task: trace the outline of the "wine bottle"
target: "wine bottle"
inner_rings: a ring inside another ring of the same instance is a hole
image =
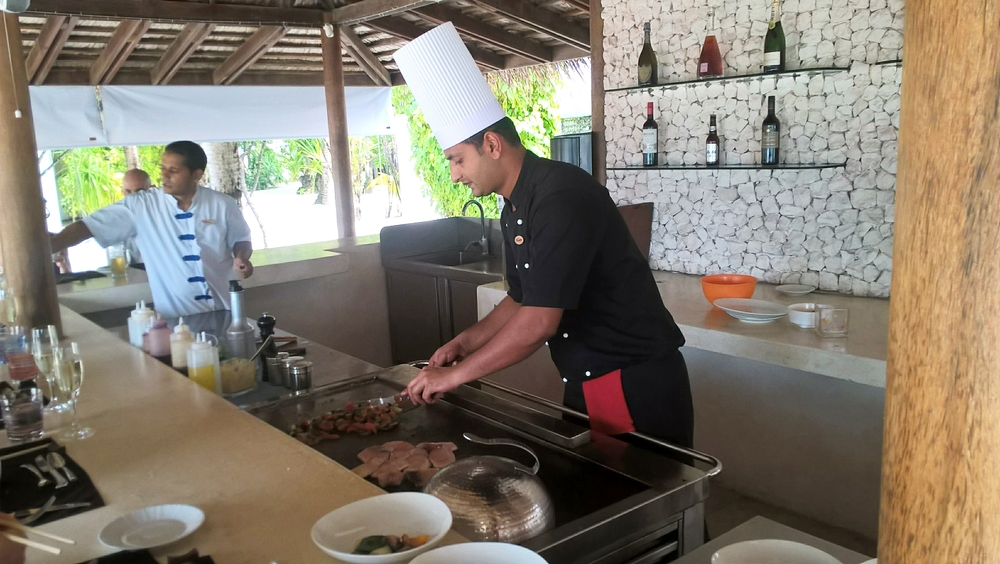
[[[765,166],[776,166],[779,160],[780,138],[780,123],[775,114],[775,96],[768,96],[768,113],[762,124],[762,130],[761,143],[762,155],[761,164]]]
[[[768,31],[766,33],[764,43],[764,52],[763,73],[773,73],[780,72],[785,70],[785,38],[780,19],[780,0],[772,0],[772,8]]]
[[[706,164],[709,166],[719,166],[719,157],[720,141],[717,132],[716,117],[714,114],[710,116],[709,133],[706,142]]]
[[[643,159],[643,166],[656,166],[658,163],[658,126],[653,117],[653,102],[647,102],[647,119],[643,125],[643,139],[642,143]]]
[[[722,60],[717,40],[714,34],[715,28],[715,11],[713,7],[709,12],[710,16],[710,24],[703,45],[699,60],[698,71],[698,78],[704,78],[719,77],[723,76],[723,71]]]
[[[640,86],[652,86],[657,84],[657,60],[650,41],[650,25],[648,22],[644,24],[644,43],[639,56],[638,63],[638,81]]]

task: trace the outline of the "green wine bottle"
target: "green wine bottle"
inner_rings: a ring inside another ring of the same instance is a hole
[[[768,31],[765,36],[764,45],[764,52],[763,73],[773,73],[780,72],[785,70],[785,38],[780,19],[780,0],[772,0],[772,8]]]
[[[644,24],[644,43],[639,56],[638,63],[638,82],[640,86],[655,86],[657,82],[657,60],[650,41],[650,25],[648,22]]]

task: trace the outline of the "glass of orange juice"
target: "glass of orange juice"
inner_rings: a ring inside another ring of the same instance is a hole
[[[126,277],[127,269],[129,262],[128,252],[123,244],[115,244],[106,248],[107,258],[112,278],[118,279]]]

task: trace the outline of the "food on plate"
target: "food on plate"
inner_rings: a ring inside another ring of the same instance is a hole
[[[339,439],[341,434],[355,433],[363,436],[375,434],[381,431],[387,431],[398,426],[397,416],[402,410],[395,405],[359,406],[349,403],[342,409],[334,410],[311,419],[304,419],[292,426],[289,432],[291,436],[308,445],[313,445],[325,440],[334,440]]]
[[[392,535],[375,535],[364,537],[358,544],[353,553],[363,555],[382,555],[395,553],[417,548],[427,543],[429,539],[429,535],[422,535],[411,537],[405,534],[400,537]]]
[[[421,443],[415,447],[410,443],[403,441],[391,441],[381,445],[366,448],[357,455],[362,464],[351,470],[360,477],[375,480],[381,488],[400,486],[405,478],[417,487],[423,487],[438,470],[455,461],[454,450],[458,449],[454,443],[446,442]]]

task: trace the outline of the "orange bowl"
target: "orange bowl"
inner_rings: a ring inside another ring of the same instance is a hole
[[[703,292],[709,302],[714,304],[714,301],[721,298],[751,298],[754,293],[757,280],[755,277],[747,275],[731,274],[717,274],[702,277],[701,280]]]

